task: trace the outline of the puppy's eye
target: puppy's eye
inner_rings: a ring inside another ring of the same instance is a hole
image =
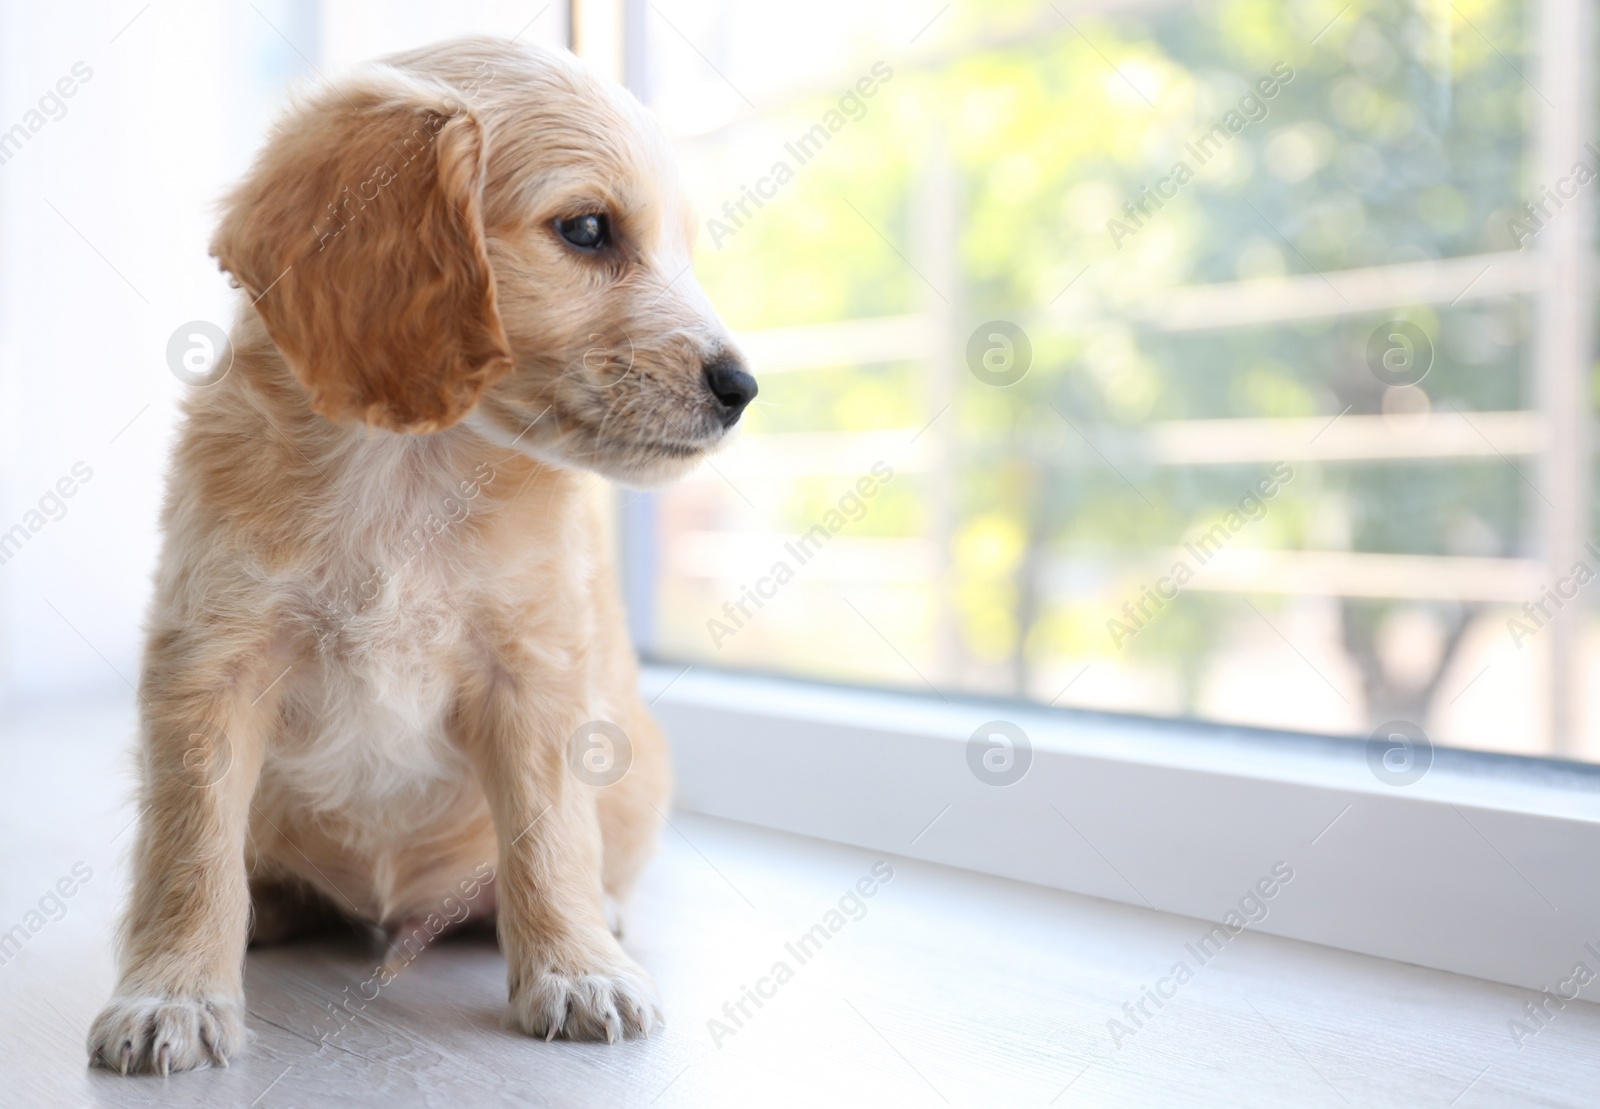
[[[610,238],[608,216],[598,213],[592,213],[570,218],[557,219],[554,226],[563,239],[573,246],[583,250],[597,250],[608,244]]]

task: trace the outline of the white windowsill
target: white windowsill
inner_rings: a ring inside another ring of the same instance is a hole
[[[1600,855],[1600,776],[1583,768],[1440,750],[1429,773],[1407,787],[1386,786],[1370,772],[1362,743],[1286,737],[972,701],[943,704],[932,698],[652,665],[642,684],[674,743],[680,808],[1219,922],[1281,861],[1299,876],[1260,931],[1536,989],[1557,983],[1582,959],[1599,973],[1600,923],[1600,887],[1582,878]],[[1020,725],[1033,744],[1033,765],[1021,782],[1002,788],[985,784],[967,769],[966,742],[977,726],[998,717]]]

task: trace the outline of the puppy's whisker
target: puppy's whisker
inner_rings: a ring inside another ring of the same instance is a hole
[[[596,438],[599,443],[605,443],[607,425],[615,418],[620,423],[623,417],[631,414],[635,406],[640,403],[640,398],[626,398],[619,404],[609,406],[596,432]]]
[[[597,438],[604,441],[606,426],[613,418],[620,420],[625,416],[631,416],[636,409],[642,409],[652,398],[647,396],[642,392],[632,396],[624,396],[620,403],[616,402],[609,403],[597,431]]]

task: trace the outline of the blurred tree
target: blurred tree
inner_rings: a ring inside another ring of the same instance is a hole
[[[843,133],[771,204],[701,263],[706,285],[737,328],[757,328],[917,312],[929,294],[906,260],[912,202],[927,130],[938,128],[959,172],[961,289],[942,290],[963,307],[967,330],[991,318],[1021,322],[1033,339],[1035,366],[1019,384],[1001,390],[962,374],[954,410],[957,488],[931,489],[913,476],[894,488],[895,512],[869,521],[874,534],[917,535],[920,498],[953,497],[958,508],[957,545],[1014,535],[1017,549],[1004,563],[955,557],[958,618],[973,670],[940,679],[1028,692],[1034,671],[1059,659],[1118,655],[1105,631],[1109,596],[1136,593],[1129,557],[1174,547],[1191,527],[1218,518],[1260,475],[1261,467],[1157,468],[1140,452],[1141,427],[1155,420],[1383,413],[1386,389],[1364,365],[1367,334],[1390,313],[1188,334],[1165,331],[1133,310],[1155,289],[1290,274],[1310,274],[1504,249],[1497,230],[1522,196],[1529,95],[1520,75],[1527,5],[1516,0],[1463,0],[1455,5],[1369,0],[1349,5],[1220,0],[1116,18],[1049,22],[1048,5],[1009,3],[981,12],[952,9],[953,40],[991,41],[997,25],[1049,28],[921,69],[903,66]],[[1447,461],[1310,466],[1244,541],[1254,545],[1426,554],[1529,554],[1527,490],[1502,463]],[[1507,298],[1405,313],[1435,337],[1436,363],[1408,405],[1498,411],[1528,404],[1528,306]],[[762,427],[769,432],[923,425],[914,362],[777,376],[763,383]],[[1387,625],[1414,601],[1341,601],[1341,643],[1361,677],[1369,717],[1422,719],[1480,606],[1433,606],[1440,644],[1430,673],[1400,675],[1381,644]],[[1183,711],[1193,711],[1209,662],[1221,648],[1230,598],[1185,594],[1125,648],[1128,659],[1172,673]],[[1197,161],[1187,147],[1234,111],[1248,122],[1130,237],[1109,229],[1183,160]],[[810,126],[830,105],[825,97],[756,123],[773,146]],[[772,526],[803,527],[829,484],[809,481]],[[783,664],[835,673],[832,652],[786,643]],[[1270,99],[1254,88],[1272,78]]]

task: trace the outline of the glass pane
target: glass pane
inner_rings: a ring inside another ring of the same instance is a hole
[[[648,97],[674,131],[703,220],[698,269],[710,297],[744,338],[763,388],[741,440],[693,479],[660,494],[649,516],[658,551],[649,649],[664,658],[918,689],[1018,696],[1045,703],[1357,736],[1405,720],[1445,744],[1595,759],[1600,744],[1581,698],[1553,679],[1550,624],[1523,609],[1559,578],[1541,526],[1555,493],[1588,482],[1554,471],[1538,361],[1543,272],[1570,202],[1538,190],[1539,115],[1582,90],[1536,86],[1532,14],[1523,3],[1146,4],[1082,18],[1050,5],[813,5],[804,14],[703,0],[648,14]],[[1572,726],[1551,732],[1557,692]],[[1578,650],[1580,679],[1600,657]]]

